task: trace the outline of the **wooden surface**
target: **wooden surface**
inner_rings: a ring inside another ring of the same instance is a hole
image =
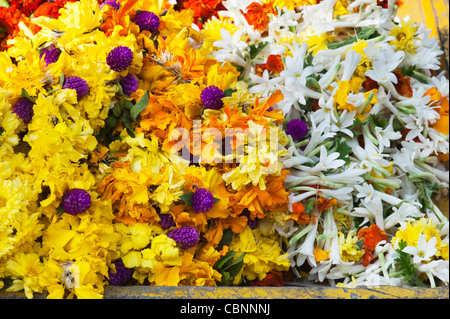
[[[154,286],[105,286],[104,299],[235,299],[335,299],[449,299],[449,287],[427,288],[414,287],[410,288],[405,288],[385,286],[379,287],[343,288],[319,287],[315,286],[311,287],[176,287]],[[27,297],[22,293],[8,293],[0,290],[0,299],[23,299]],[[44,294],[34,294],[34,299],[39,299],[46,298]]]

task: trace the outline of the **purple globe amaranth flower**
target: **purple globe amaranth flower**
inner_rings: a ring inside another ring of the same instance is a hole
[[[197,188],[192,197],[192,207],[196,212],[197,213],[204,213],[210,210],[214,204],[214,198],[213,196],[207,189],[203,188]]]
[[[247,218],[247,225],[248,225],[250,229],[255,229],[257,226],[259,222],[259,219],[255,217],[255,219],[251,219],[250,214],[250,212],[247,208],[243,210],[242,215],[246,216]]]
[[[78,100],[87,95],[89,91],[89,86],[85,80],[79,77],[75,76],[70,76],[65,79],[62,89],[72,89],[76,90]]]
[[[299,119],[293,119],[287,124],[286,133],[292,136],[293,139],[302,139],[307,133],[308,132],[308,128],[305,122]]]
[[[132,64],[133,58],[133,53],[131,49],[125,46],[118,46],[110,51],[107,56],[106,61],[109,67],[113,70],[117,72],[121,72],[125,70]]]
[[[13,113],[17,114],[22,120],[25,123],[29,123],[32,119],[34,112],[33,107],[35,103],[30,100],[30,99],[23,97],[22,97],[14,104],[13,109]]]
[[[124,94],[128,95],[128,96],[135,92],[139,87],[139,83],[137,78],[133,74],[129,73],[124,77],[122,77],[119,81],[120,84],[122,88]]]
[[[57,61],[58,60],[61,53],[61,51],[52,44],[50,47],[42,49],[40,55],[40,57],[44,56],[44,61],[46,62],[46,66]]]
[[[167,214],[159,213],[158,214],[160,218],[160,223],[159,221],[160,226],[164,229],[168,229],[172,227],[176,226],[176,224],[171,214]]]
[[[65,193],[62,200],[61,204],[64,211],[72,215],[77,215],[84,212],[88,210],[91,204],[91,198],[90,194],[86,191],[82,189],[74,188]]]
[[[102,8],[106,5],[108,5],[112,7],[116,10],[118,10],[119,9],[121,5],[120,3],[115,1],[116,0],[106,0],[108,1],[104,1],[100,6],[100,8]]]
[[[258,225],[259,221],[256,217],[253,221],[251,218],[248,218],[247,225],[248,225],[250,229],[255,229]]]
[[[112,262],[115,266],[115,273],[111,273],[111,269],[108,273],[109,278],[108,281],[110,285],[115,286],[122,286],[126,284],[131,278],[132,277],[133,269],[125,267],[124,262],[120,259],[118,259]]]
[[[185,227],[175,228],[166,235],[176,241],[179,246],[183,249],[188,249],[195,246],[199,241],[200,239],[198,231],[195,227],[187,226],[183,226]]]
[[[156,32],[159,28],[160,24],[160,20],[158,16],[152,12],[146,11],[140,11],[135,15],[134,22],[135,24],[139,26],[141,32],[145,30],[148,31],[152,33]]]
[[[209,86],[204,89],[203,90],[201,94],[201,99],[203,104],[205,108],[217,110],[223,108],[224,104],[222,100],[225,96],[224,92],[222,90],[215,86]]]

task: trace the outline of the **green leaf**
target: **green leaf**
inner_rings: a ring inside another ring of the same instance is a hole
[[[337,158],[345,161],[347,165],[350,164],[350,159],[348,155],[352,152],[352,148],[344,141],[346,140],[341,140],[343,141],[338,141],[338,143],[336,151],[337,152],[341,155]]]
[[[36,100],[36,98],[35,97],[31,97],[28,93],[24,88],[22,88],[21,95],[21,97],[26,98],[33,102],[34,104]]]
[[[338,42],[331,42],[326,44],[328,49],[336,49],[353,43],[357,41],[355,36],[350,38],[344,41]]]
[[[315,101],[316,101],[315,99],[307,97],[306,100],[306,104],[300,104],[300,108],[306,112],[311,112]]]
[[[118,121],[116,117],[114,116],[110,116],[106,119],[105,120],[105,126],[109,128],[113,128],[117,125]]]
[[[407,68],[403,67],[402,66],[401,71],[403,75],[403,76],[412,77],[415,70],[416,70],[416,66],[414,65],[412,65]]]
[[[132,107],[130,111],[131,119],[135,122],[140,113],[147,107],[149,100],[149,93],[147,90],[146,92],[138,102]]]
[[[243,259],[246,254],[247,253],[243,253],[233,262],[230,265],[223,269],[223,270],[228,272],[229,273],[231,277],[233,277],[237,275],[241,269],[243,265]]]
[[[134,106],[134,104],[130,101],[126,99],[125,99],[123,100],[122,101],[123,107],[128,110],[131,110]]]
[[[192,198],[194,194],[194,192],[190,192],[179,196],[179,199],[183,200],[186,204],[188,207],[192,207]]]
[[[225,256],[221,257],[216,263],[214,267],[215,269],[220,270],[228,263],[231,262],[234,257],[236,253],[235,251],[228,251]]]
[[[306,68],[308,66],[313,66],[313,59],[314,57],[313,52],[309,52],[305,57],[304,65],[305,63],[304,68]]]
[[[395,118],[392,123],[393,129],[396,132],[402,132],[404,128],[402,123],[396,118]]]
[[[442,188],[442,186],[436,183],[432,183],[425,181],[420,183],[416,183],[417,186],[419,190],[419,195],[418,197],[419,201],[424,207],[428,209],[432,209],[434,205],[433,198],[433,197],[439,193]]]
[[[123,93],[123,88],[120,83],[117,83],[119,89],[118,94],[120,96],[125,96],[124,91]]]
[[[351,44],[355,42],[359,39],[367,40],[376,37],[380,35],[373,26],[369,26],[371,27],[366,27],[358,30],[356,36],[350,37],[349,39],[339,42],[333,42],[327,43],[327,48],[330,49],[335,49]]]
[[[56,214],[59,215],[63,215],[61,214],[65,213],[65,211],[62,206],[62,203],[60,203],[60,204],[56,209],[58,213]]]
[[[409,285],[414,286],[419,286],[426,287],[426,285],[419,279],[414,265],[411,260],[411,256],[407,253],[402,251],[406,246],[407,248],[407,243],[402,239],[401,239],[398,246],[399,248],[395,251],[399,254],[395,261],[398,265],[403,276],[402,280]]]
[[[224,91],[225,97],[231,97],[234,92],[237,92],[237,90],[234,90],[230,88],[229,88]]]
[[[221,285],[224,286],[230,286],[230,274],[227,272],[222,272],[224,273],[220,273],[222,274],[222,278]]]
[[[255,44],[251,45],[250,48],[250,57],[252,61],[266,46],[270,43],[268,42],[262,42],[257,45]]]
[[[233,233],[231,229],[232,228],[229,228],[223,231],[223,233],[222,238],[218,245],[217,250],[220,251],[223,249],[223,246],[228,246],[231,242],[233,238]]]
[[[61,74],[59,78],[59,85],[62,87],[64,84],[65,78],[64,74]]]
[[[378,36],[379,34],[376,30],[374,26],[369,26],[371,27],[366,27],[357,31],[357,36],[359,39],[363,39],[365,40],[375,37],[373,36]]]
[[[384,128],[388,125],[388,118],[382,117],[377,114],[373,114],[368,117],[369,121],[370,122],[374,124],[374,125],[379,127]]]
[[[362,248],[364,243],[364,239],[362,239],[355,243],[355,244],[358,248],[360,251]]]
[[[305,214],[309,215],[311,214],[314,207],[315,207],[316,201],[315,199],[310,199],[305,207]]]
[[[134,138],[135,136],[133,129],[132,122],[132,120],[129,112],[125,111],[124,110],[122,117],[124,121],[125,127],[130,137]]]

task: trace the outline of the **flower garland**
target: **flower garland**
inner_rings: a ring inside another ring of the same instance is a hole
[[[449,81],[443,74],[438,74],[441,50],[424,26],[395,18],[395,1],[298,0],[294,1],[199,1],[83,0],[58,3],[59,12],[34,1],[34,8],[25,14],[26,3],[10,2],[24,14],[12,24],[0,56],[0,289],[23,291],[29,299],[36,293],[45,293],[50,298],[102,298],[106,285],[280,285],[297,276],[348,288],[363,285],[448,285],[448,220],[434,203],[435,196],[448,192],[448,109]],[[1,10],[0,23],[8,16]]]

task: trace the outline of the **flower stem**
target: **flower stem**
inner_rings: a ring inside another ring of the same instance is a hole
[[[369,174],[366,174],[362,176],[365,180],[372,182],[381,187],[388,187],[392,189],[398,189],[401,187],[400,186],[397,182],[387,179],[374,177]]]
[[[362,126],[363,132],[366,137],[370,139],[373,143],[374,144],[378,146],[379,145],[379,141],[374,137],[370,131],[368,124]]]
[[[441,227],[448,221],[447,217],[442,213],[438,206],[433,203],[433,211],[441,221],[442,226]]]
[[[389,278],[390,278],[389,274],[385,266],[386,262],[385,258],[383,253],[379,253],[378,256],[378,257],[380,261],[381,267],[384,277]]]
[[[365,108],[369,105],[372,100],[374,96],[374,92],[372,90],[369,95],[366,101],[359,107],[358,112],[360,114],[362,114]]]
[[[312,181],[317,180],[317,176],[310,175],[299,179],[286,185],[285,187],[286,189],[290,189],[297,186],[309,181]]]
[[[293,139],[291,135],[287,135],[287,137],[289,141],[289,145],[293,147],[293,152],[296,156],[300,156],[302,155],[298,152],[295,142],[294,143]]]
[[[326,186],[331,188],[338,189],[346,186],[346,184],[340,183],[334,183],[330,182],[322,172],[319,172],[319,175],[321,179],[325,184]]]
[[[336,75],[340,69],[341,68],[341,64],[339,62],[334,69],[332,74],[331,74],[326,78],[326,82],[322,83],[321,82],[322,78],[320,81],[319,79],[319,83],[322,89],[322,91],[325,89],[333,82]]]
[[[310,152],[307,156],[309,158],[310,158],[319,153],[322,145],[326,147],[324,148],[327,148],[333,145],[334,143],[333,141],[329,141],[324,143],[323,144],[318,146]]]
[[[314,225],[311,223],[304,228],[296,233],[289,241],[289,246],[291,246],[295,243],[305,235],[311,230],[314,228]]]
[[[402,112],[406,114],[416,114],[416,109],[412,106],[407,106],[396,104],[395,107]]]
[[[297,148],[307,145],[309,143],[309,139],[306,139],[302,141],[295,144],[296,149]]]
[[[408,179],[413,182],[419,182],[424,179],[428,180],[429,181],[433,181],[435,177],[432,173],[424,172],[420,172],[422,173],[414,173],[409,176]]]
[[[292,191],[290,192],[306,191],[317,191],[317,189],[307,186],[297,186],[299,187],[294,187],[290,189]]]

